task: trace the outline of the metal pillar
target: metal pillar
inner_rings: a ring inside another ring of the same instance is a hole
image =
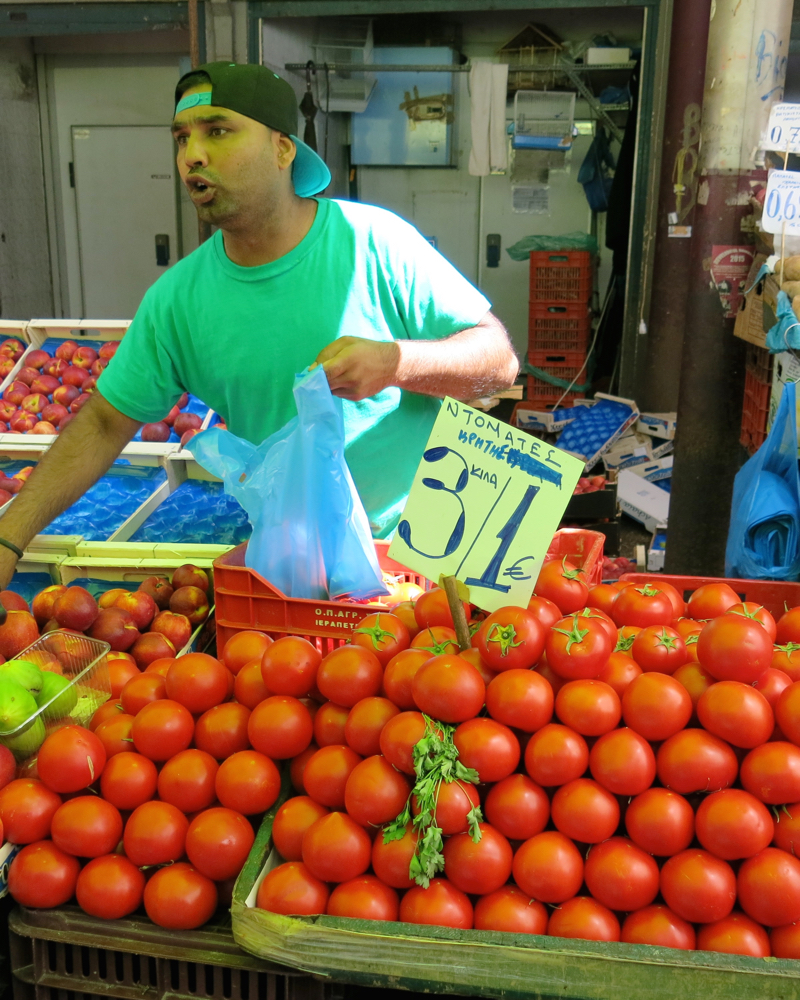
[[[713,0],[674,0],[666,111],[665,116],[650,316],[647,335],[647,352],[642,381],[636,390],[636,398],[641,407],[656,412],[677,410],[681,359],[686,312],[686,296],[676,291],[686,288],[689,270],[692,230],[698,183],[700,132],[710,16]]]
[[[782,99],[791,28],[792,0],[717,0],[710,26],[702,124],[701,164],[687,288],[686,320],[678,408],[678,424],[666,564],[668,573],[723,575],[733,479],[740,463],[739,434],[744,374],[743,343],[732,336],[733,320],[725,318],[720,295],[709,275],[713,247],[746,245],[749,241],[742,232],[742,220],[749,212],[748,200],[752,181],[765,177],[753,161],[772,103]]]

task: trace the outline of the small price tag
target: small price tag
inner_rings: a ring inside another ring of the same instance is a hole
[[[793,171],[773,170],[769,176],[762,220],[762,227],[765,232],[775,234],[800,234],[800,173]]]
[[[796,153],[800,152],[800,104],[778,103],[772,106],[766,135],[761,148],[783,152]]]
[[[471,602],[490,612],[511,604],[526,608],[549,545],[585,466],[581,460],[464,404],[448,397],[444,400],[416,474],[404,512],[388,552],[390,557],[436,581],[442,574],[453,575],[469,587]]]

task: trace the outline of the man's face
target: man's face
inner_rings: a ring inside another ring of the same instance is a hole
[[[174,117],[172,131],[177,143],[177,168],[201,220],[225,228],[236,228],[238,221],[252,221],[264,215],[278,200],[291,194],[290,172],[295,153],[294,143],[287,137],[254,120],[228,109],[206,105],[199,105],[182,111]],[[211,91],[209,83],[187,89],[186,95]]]

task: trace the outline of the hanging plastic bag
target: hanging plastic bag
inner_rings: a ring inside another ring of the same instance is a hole
[[[289,597],[332,600],[345,596],[360,599],[386,594],[367,517],[344,456],[344,425],[341,401],[332,395],[322,366],[296,376],[293,389],[298,415],[260,445],[254,445],[221,428],[212,428],[194,437],[187,446],[201,466],[224,481],[226,491],[236,498],[249,516],[253,529],[244,562]]]
[[[788,382],[784,388],[774,423],[766,440],[759,449],[737,473],[734,484],[730,525],[726,551],[726,576],[757,579],[797,580],[800,575],[800,478],[798,474],[798,444],[796,414],[796,385]]]
[[[608,208],[608,199],[613,181],[612,173],[616,166],[616,162],[610,148],[606,132],[598,125],[597,132],[581,165],[577,179],[584,189],[590,209],[594,212],[606,212]]]
[[[767,333],[766,346],[770,353],[780,353],[791,349],[795,350],[800,349],[800,324],[793,311],[791,301],[786,293],[782,290],[778,293],[777,308],[777,321]]]

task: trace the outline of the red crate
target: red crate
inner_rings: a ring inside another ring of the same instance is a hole
[[[768,411],[771,392],[771,383],[758,378],[754,373],[748,370],[745,374],[745,396],[750,398],[760,410]]]
[[[746,370],[752,374],[761,382],[771,384],[772,378],[773,356],[767,349],[750,343],[746,343]]]
[[[586,358],[585,351],[528,350],[528,361],[533,366],[546,370],[553,366],[561,366],[581,369]]]
[[[529,331],[528,344],[529,350],[544,351],[586,351],[591,335],[591,314],[585,304],[572,305],[531,303],[529,310]]]
[[[692,593],[700,587],[712,583],[726,583],[744,600],[764,606],[777,620],[785,610],[800,605],[800,583],[796,582],[670,575],[666,574],[630,573],[620,577],[622,581],[642,585],[648,582],[654,583],[665,582],[673,585],[687,601]]]
[[[537,251],[530,254],[530,302],[546,302],[561,303],[565,302],[588,303],[593,292],[593,257],[589,251]]]
[[[578,528],[562,528],[556,532],[546,555],[545,563],[566,557],[573,565],[583,570],[586,581],[590,588],[602,583],[603,555],[605,537],[604,533]]]
[[[746,377],[745,392],[743,398],[740,443],[752,454],[761,446],[766,438],[769,407],[769,394],[770,386],[761,382],[748,370]]]
[[[534,376],[527,376],[527,393],[526,398],[529,403],[540,402],[553,404],[558,401],[565,391],[566,387],[555,385]],[[573,378],[577,379],[576,384],[584,384],[585,370],[581,373],[582,363],[569,365],[549,365],[539,366],[543,371],[569,383]],[[561,405],[566,405],[566,400],[584,397],[584,393],[573,388],[565,397]]]

